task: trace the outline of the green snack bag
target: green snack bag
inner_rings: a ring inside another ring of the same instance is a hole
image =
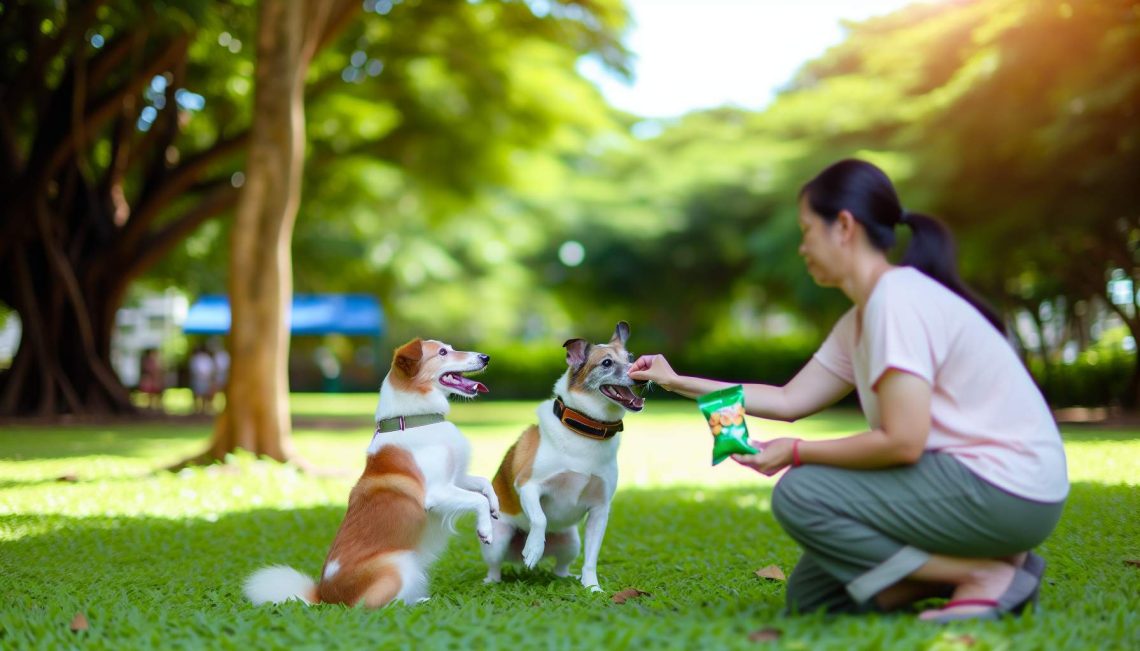
[[[744,415],[744,397],[742,384],[705,394],[697,399],[697,404],[707,421],[714,439],[712,466],[718,464],[733,454],[756,454],[760,452],[748,444],[749,437]]]

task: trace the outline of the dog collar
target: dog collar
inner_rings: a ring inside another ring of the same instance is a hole
[[[609,422],[598,421],[565,406],[561,399],[556,397],[553,406],[553,412],[562,424],[571,430],[585,437],[598,440],[608,440],[623,430],[623,421]]]
[[[384,433],[439,423],[445,421],[444,414],[434,413],[430,414],[392,417],[378,421],[376,425],[376,433]]]

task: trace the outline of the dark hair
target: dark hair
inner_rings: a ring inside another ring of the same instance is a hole
[[[905,211],[890,180],[884,172],[873,164],[858,159],[845,159],[831,165],[802,187],[800,196],[806,198],[811,209],[829,223],[834,223],[841,211],[848,210],[864,228],[872,245],[885,253],[896,244],[896,225],[905,224],[912,229],[913,235],[901,261],[902,265],[914,267],[939,282],[971,304],[1003,335],[1007,331],[999,315],[964,284],[958,273],[954,240],[949,228],[933,217]]]

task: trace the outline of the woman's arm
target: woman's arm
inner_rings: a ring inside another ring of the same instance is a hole
[[[793,421],[816,412],[832,404],[850,392],[852,386],[828,370],[813,358],[793,379],[783,386],[756,384],[743,384],[746,414],[776,420]],[[662,355],[647,355],[641,357],[630,367],[629,376],[636,380],[650,380],[670,391],[691,398],[740,383],[721,381],[677,374]]]
[[[773,475],[793,463],[793,449],[798,447],[799,461],[805,464],[816,464],[855,469],[874,469],[916,463],[924,451],[931,425],[931,387],[923,378],[901,371],[889,369],[880,380],[876,390],[880,400],[881,428],[839,439],[816,441],[800,441],[796,447],[796,439],[783,438],[757,443],[762,453],[755,455],[735,455],[734,460],[767,475]]]

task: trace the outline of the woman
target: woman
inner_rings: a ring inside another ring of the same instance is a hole
[[[1001,319],[973,296],[958,278],[952,239],[944,226],[932,218],[904,211],[888,176],[870,163],[846,159],[827,168],[801,189],[799,221],[803,236],[799,251],[817,285],[840,288],[853,304],[806,366],[786,386],[744,385],[747,413],[758,417],[790,421],[818,412],[856,388],[871,430],[836,440],[805,441],[787,438],[753,442],[761,454],[735,457],[738,462],[769,476],[792,466],[776,485],[771,503],[774,516],[805,551],[788,582],[787,601],[790,611],[854,612],[893,609],[928,596],[951,596],[945,607],[920,614],[923,619],[995,618],[1006,612],[1017,613],[1036,597],[1045,561],[1029,551],[1053,532],[1069,489],[1064,452],[1055,421],[1036,386],[1005,337]],[[676,374],[662,355],[646,355],[630,367],[631,378],[654,381],[669,390],[692,398],[731,384]],[[914,232],[900,266],[887,258],[900,225]]]

